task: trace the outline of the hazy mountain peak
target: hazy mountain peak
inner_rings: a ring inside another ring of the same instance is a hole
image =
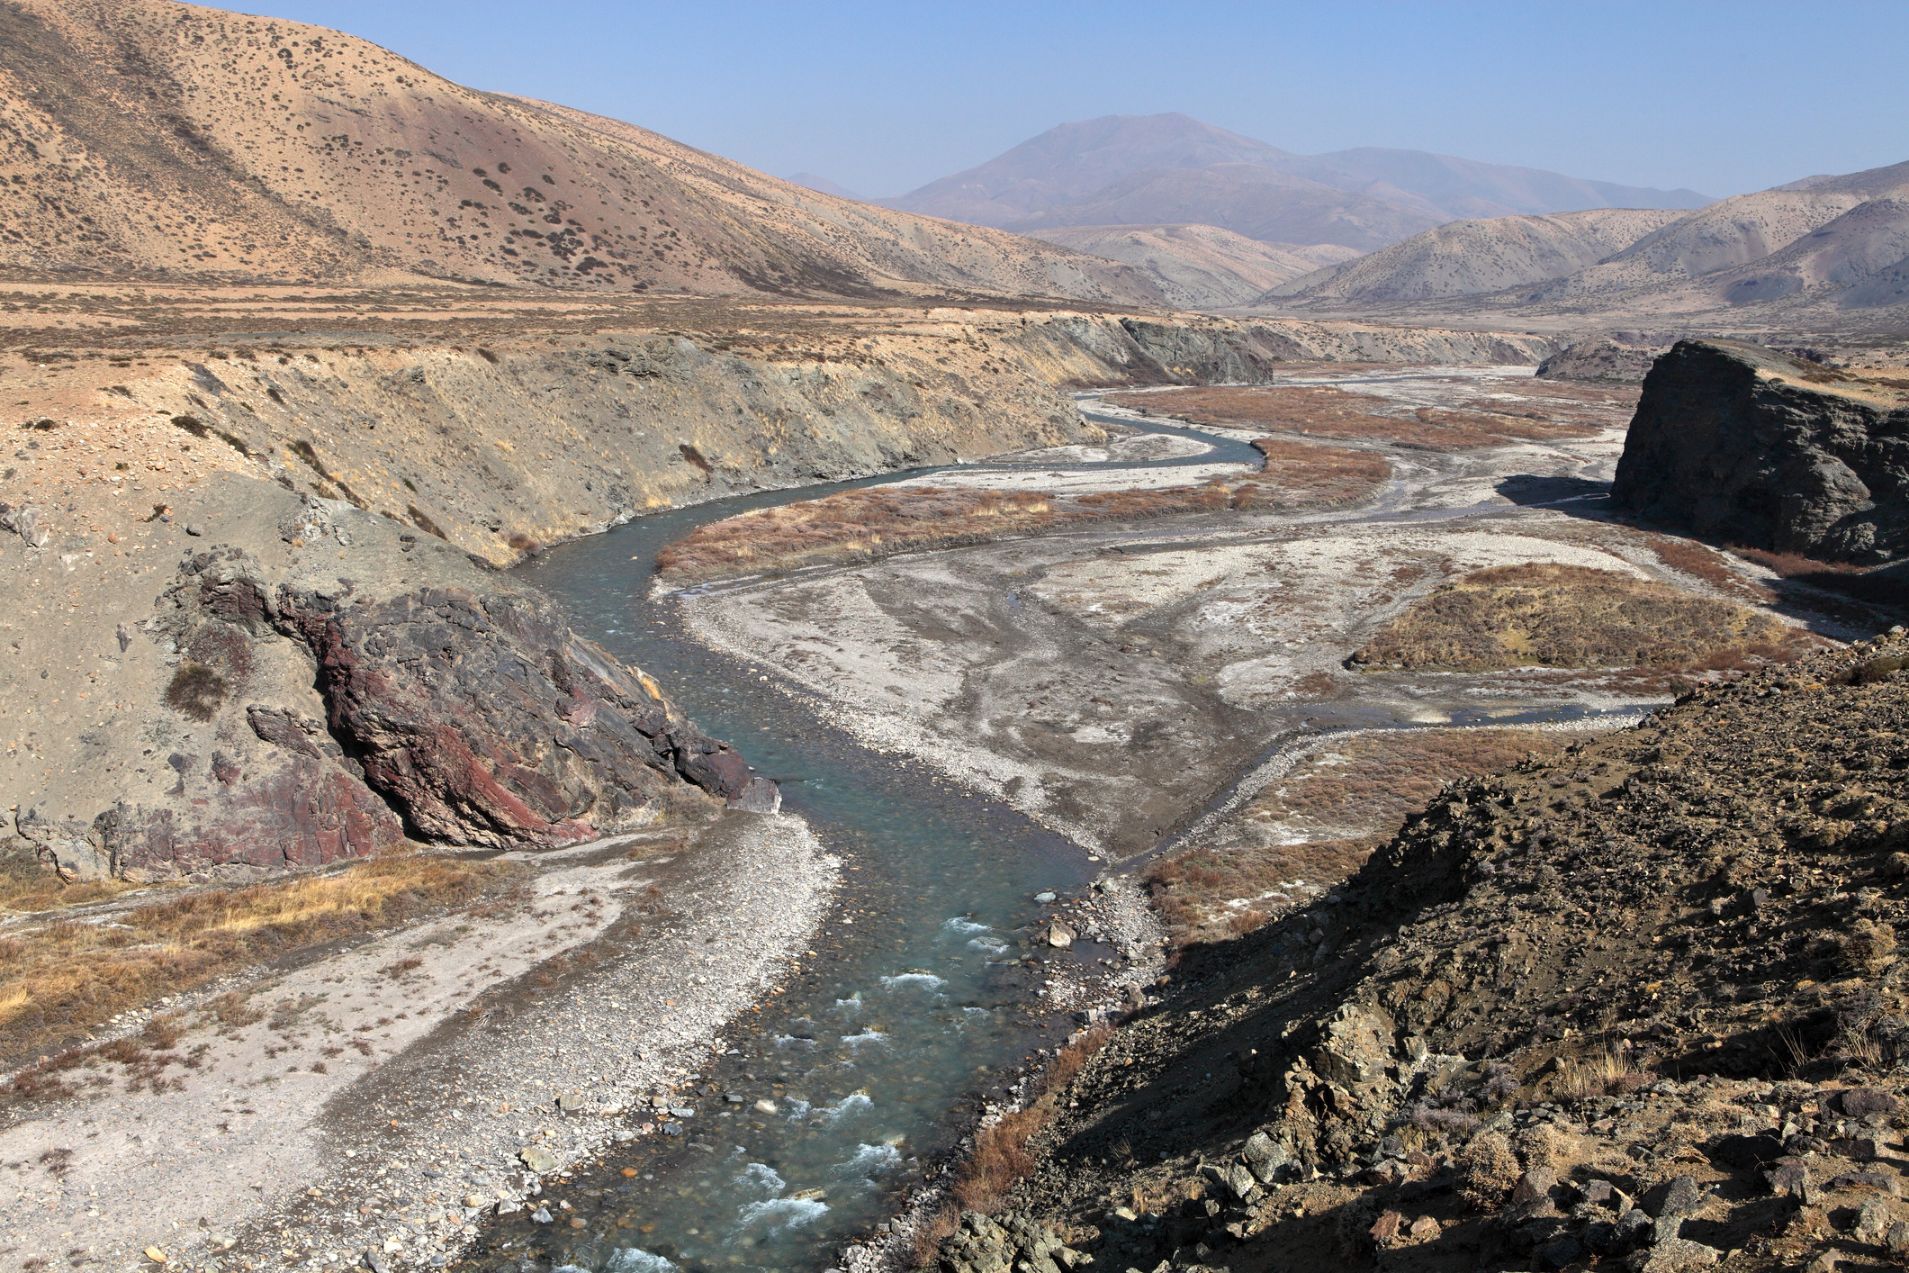
[[[1110,116],[1058,125],[986,162],[892,200],[890,206],[1015,230],[1084,225],[1207,223],[1270,243],[1334,243],[1364,250],[1380,247],[1446,221],[1509,214],[1540,214],[1603,207],[1692,208],[1708,201],[1690,190],[1657,190],[1412,150],[1366,147],[1313,156],[1299,155],[1178,113],[1141,116]]]

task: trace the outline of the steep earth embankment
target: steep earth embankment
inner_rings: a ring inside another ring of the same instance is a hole
[[[1614,501],[1645,519],[1716,541],[1836,561],[1870,564],[1897,560],[1909,547],[1909,396],[1903,385],[1861,379],[1827,367],[1742,344],[1686,340],[1658,360],[1647,377],[1612,490]]]
[[[879,321],[778,315],[775,329],[522,336],[484,348],[446,343],[344,348],[254,332],[191,355],[138,343],[81,357],[39,348],[0,369],[22,411],[0,479],[0,587],[17,602],[2,613],[0,776],[14,841],[76,873],[164,874],[222,865],[315,864],[414,837],[459,844],[535,846],[570,842],[699,808],[693,789],[746,797],[743,762],[672,715],[659,689],[574,636],[547,603],[486,568],[648,510],[728,494],[1086,438],[1064,384],[1263,378],[1286,356],[1530,359],[1544,347],[1526,338],[1307,324],[1178,323],[1081,315],[883,312]]]
[[[1898,634],[1700,691],[1636,728],[1449,788],[1341,889],[1253,935],[1188,956],[1164,1002],[1118,1031],[1065,1094],[1033,1181],[1001,1218],[968,1217],[941,1257],[948,1271],[1072,1266],[1079,1251],[1106,1267],[1255,1270],[1300,1267],[1430,1271],[1627,1267],[1657,1273],[1713,1266],[1745,1271],[1884,1267],[1909,1249],[1899,1145],[1909,1128],[1909,1088],[1902,1071],[1909,1003],[1897,941],[1909,919],[1909,785],[1909,641]]]

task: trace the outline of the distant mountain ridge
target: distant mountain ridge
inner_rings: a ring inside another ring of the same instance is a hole
[[[1152,226],[1086,226],[1033,230],[1030,235],[1062,246],[1128,264],[1150,272],[1171,305],[1190,309],[1219,309],[1246,305],[1277,285],[1356,256],[1356,250],[1329,244],[1291,245],[1264,243],[1214,226],[1181,224]]]
[[[1588,313],[1691,315],[1773,306],[1841,313],[1909,307],[1909,162],[1842,175],[1821,176],[1723,200],[1688,213],[1599,211],[1540,218],[1510,217],[1471,221],[1438,227],[1376,252],[1274,287],[1256,303],[1272,308],[1351,312],[1376,306],[1422,305],[1449,313],[1454,309]]]
[[[1207,224],[1270,243],[1332,243],[1366,252],[1452,220],[1615,207],[1689,209],[1709,202],[1702,194],[1587,180],[1553,172],[1406,150],[1360,148],[1307,157],[1178,114],[1111,116],[1059,125],[977,166],[884,202],[898,209],[1019,231],[1090,225]]]

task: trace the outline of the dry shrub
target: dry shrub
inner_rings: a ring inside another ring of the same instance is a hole
[[[1285,433],[1336,439],[1377,441],[1415,449],[1447,451],[1498,445],[1509,442],[1590,436],[1598,423],[1613,422],[1620,394],[1604,394],[1587,400],[1545,392],[1546,403],[1509,406],[1489,399],[1471,399],[1458,408],[1425,407],[1408,414],[1384,399],[1331,386],[1191,387],[1144,394],[1108,395],[1108,400],[1156,415],[1168,415],[1194,423],[1223,426],[1272,429]]]
[[[1082,1032],[1061,1048],[1043,1075],[1039,1095],[1024,1108],[1006,1113],[977,1133],[974,1148],[957,1172],[949,1191],[961,1210],[991,1212],[1001,1207],[1016,1184],[1032,1171],[1035,1160],[1029,1142],[1053,1121],[1061,1099],[1092,1058],[1114,1036],[1111,1028],[1104,1025]]]
[[[1369,497],[1391,472],[1385,459],[1365,452],[1264,439],[1254,444],[1265,458],[1260,472],[1183,486],[1056,495],[1034,492],[922,486],[864,488],[749,512],[704,525],[664,548],[657,556],[657,573],[674,583],[686,583],[880,559],[898,554],[994,541],[1020,535],[1103,522],[1122,522],[1235,509],[1274,511],[1335,507]]]
[[[1756,587],[1740,576],[1731,568],[1726,557],[1716,550],[1694,541],[1653,534],[1646,539],[1648,547],[1666,567],[1720,589],[1762,601],[1771,600],[1766,590]]]
[[[1865,572],[1866,568],[1848,563],[1819,560],[1797,553],[1733,545],[1732,552],[1765,568],[1782,578],[1797,578],[1823,574],[1838,574],[1857,575]]]
[[[919,1269],[934,1267],[938,1259],[942,1243],[955,1234],[959,1227],[959,1209],[951,1203],[937,1208],[933,1213],[923,1218],[913,1231],[910,1242],[909,1267]]]
[[[1454,1166],[1458,1176],[1458,1193],[1467,1206],[1478,1212],[1494,1212],[1509,1196],[1521,1172],[1519,1160],[1504,1135],[1487,1130],[1475,1136],[1455,1155]]]
[[[1353,663],[1366,666],[1481,672],[1523,667],[1648,669],[1655,671],[1733,671],[1794,659],[1818,643],[1810,635],[1750,609],[1616,572],[1554,563],[1531,563],[1480,570],[1446,585],[1412,605],[1352,656]]]
[[[1034,1160],[1028,1146],[1031,1139],[1047,1122],[1047,1115],[1038,1105],[1005,1114],[977,1134],[974,1148],[960,1171],[951,1191],[962,1210],[992,1212],[1003,1203],[1015,1185],[1033,1170]]]
[[[169,707],[194,720],[204,722],[211,721],[226,698],[228,683],[218,670],[188,658],[180,662],[164,694],[164,700]]]
[[[111,925],[56,921],[0,943],[0,1068],[73,1043],[112,1016],[262,961],[399,924],[433,909],[467,902],[519,874],[508,864],[411,853],[372,859],[335,873],[236,888],[211,889],[128,909]]]

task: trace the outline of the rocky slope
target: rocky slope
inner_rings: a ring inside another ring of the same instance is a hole
[[[584,291],[867,295],[892,289],[1157,303],[1158,291],[1134,270],[1012,236],[895,213],[789,184],[615,120],[460,87],[363,40],[320,28],[158,0],[8,0],[0,6],[0,273],[29,277],[391,282],[416,277]]]
[[[1064,1095],[1061,1121],[1041,1137],[1042,1167],[1002,1217],[969,1216],[940,1259],[948,1270],[1069,1267],[1090,1251],[1098,1267],[1157,1269],[1336,1267],[1383,1270],[1882,1268],[1909,1250],[1898,1145],[1909,1130],[1909,1085],[1902,1077],[1909,999],[1897,942],[1909,915],[1902,882],[1909,870],[1908,639],[1898,636],[1814,657],[1684,699],[1635,729],[1575,746],[1559,758],[1452,785],[1342,888],[1256,934],[1187,957],[1162,1002],[1119,1030]]]
[[[1909,402],[1900,384],[1868,381],[1807,361],[1736,343],[1685,341],[1657,361],[1647,377],[1612,490],[1613,500],[1644,519],[1713,540],[1830,560],[1871,564],[1898,559],[1909,547]]]
[[[1557,279],[1594,265],[1683,215],[1673,211],[1599,210],[1540,216],[1524,216],[1452,222],[1352,261],[1292,280],[1270,289],[1263,299],[1335,304],[1413,301],[1488,293]]]
[[[1033,231],[1032,236],[1078,251],[1118,261],[1143,269],[1159,282],[1165,299],[1175,307],[1200,310],[1236,308],[1248,304],[1277,285],[1356,256],[1356,250],[1329,244],[1299,245],[1264,243],[1214,226],[1198,225],[1052,227]]]

